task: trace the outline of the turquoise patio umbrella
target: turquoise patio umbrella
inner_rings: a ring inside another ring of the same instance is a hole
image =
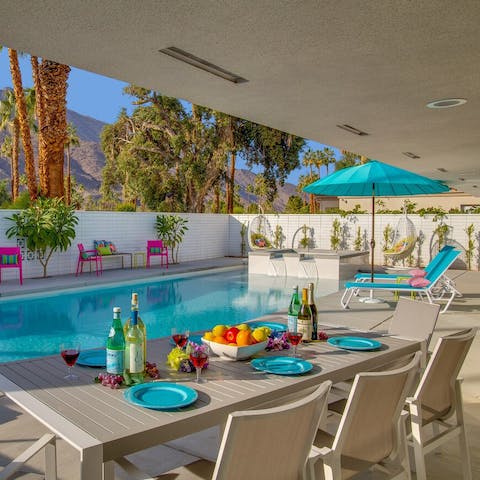
[[[370,245],[371,249],[371,281],[374,282],[374,256],[375,242],[374,238],[375,228],[375,196],[409,196],[441,193],[449,191],[449,187],[442,183],[400,168],[389,165],[376,160],[372,160],[365,163],[337,171],[304,187],[304,191],[311,194],[346,197],[372,197],[372,228]]]

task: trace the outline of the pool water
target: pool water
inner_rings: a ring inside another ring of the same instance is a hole
[[[129,318],[131,292],[139,293],[139,306],[140,316],[146,325],[148,338],[157,338],[170,335],[173,325],[178,330],[196,331],[210,329],[217,324],[237,324],[270,313],[287,308],[291,294],[292,286],[298,283],[301,287],[306,280],[267,277],[262,275],[249,275],[245,269],[226,271],[178,278],[165,278],[106,287],[102,286],[74,291],[4,299],[0,300],[0,362],[4,362],[58,353],[60,343],[70,340],[77,340],[81,345],[82,350],[103,346],[111,324],[113,307],[118,306],[122,308],[122,322]],[[321,280],[316,282],[316,298],[338,290],[338,282]]]

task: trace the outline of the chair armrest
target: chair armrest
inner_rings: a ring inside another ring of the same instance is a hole
[[[80,253],[93,253],[98,254],[98,251],[96,249],[92,249],[90,250],[82,250],[84,251]]]

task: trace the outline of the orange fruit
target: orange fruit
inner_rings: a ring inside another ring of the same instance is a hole
[[[237,335],[237,342],[238,346],[244,346],[251,345],[252,342],[251,339],[250,331],[245,330],[241,330]]]
[[[217,336],[213,338],[213,341],[217,343],[226,344],[228,343],[226,339],[222,336]]]

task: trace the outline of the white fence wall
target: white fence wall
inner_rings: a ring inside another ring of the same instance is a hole
[[[147,239],[155,239],[155,220],[158,213],[130,212],[107,212],[77,211],[79,222],[76,229],[76,237],[71,246],[66,252],[56,252],[48,264],[48,275],[54,275],[74,273],[78,256],[77,243],[83,243],[86,249],[93,248],[93,240],[109,240],[114,242],[120,251],[130,252],[145,251]],[[179,251],[179,262],[227,256],[241,256],[241,227],[244,222],[247,226],[257,215],[180,214],[188,220],[188,230]],[[283,248],[291,248],[295,233],[304,225],[312,228],[313,247],[330,249],[330,238],[334,219],[339,218],[343,231],[342,248],[352,249],[357,227],[361,227],[367,250],[370,237],[371,215],[359,215],[343,218],[336,215],[273,215],[267,215],[272,231],[281,224],[284,237]],[[480,215],[448,215],[445,221],[451,228],[449,238],[454,240],[463,247],[467,246],[466,228],[472,223],[475,228],[475,249],[473,267],[478,268],[480,229]],[[432,221],[432,216],[424,217],[410,215],[418,232],[423,236],[423,242],[415,252],[415,258],[420,258],[422,265],[430,260],[431,243],[435,238],[433,233],[438,224]],[[383,263],[382,250],[383,232],[388,223],[394,229],[400,219],[400,215],[376,215],[376,262]],[[0,246],[16,246],[17,239],[6,239],[5,232],[12,223],[5,218],[12,215],[13,210],[0,210]],[[24,275],[27,279],[43,275],[42,267],[37,260],[27,257],[24,261]],[[17,278],[18,274],[14,271],[4,270],[1,275],[5,278]],[[293,245],[296,249],[302,234],[298,231]]]

